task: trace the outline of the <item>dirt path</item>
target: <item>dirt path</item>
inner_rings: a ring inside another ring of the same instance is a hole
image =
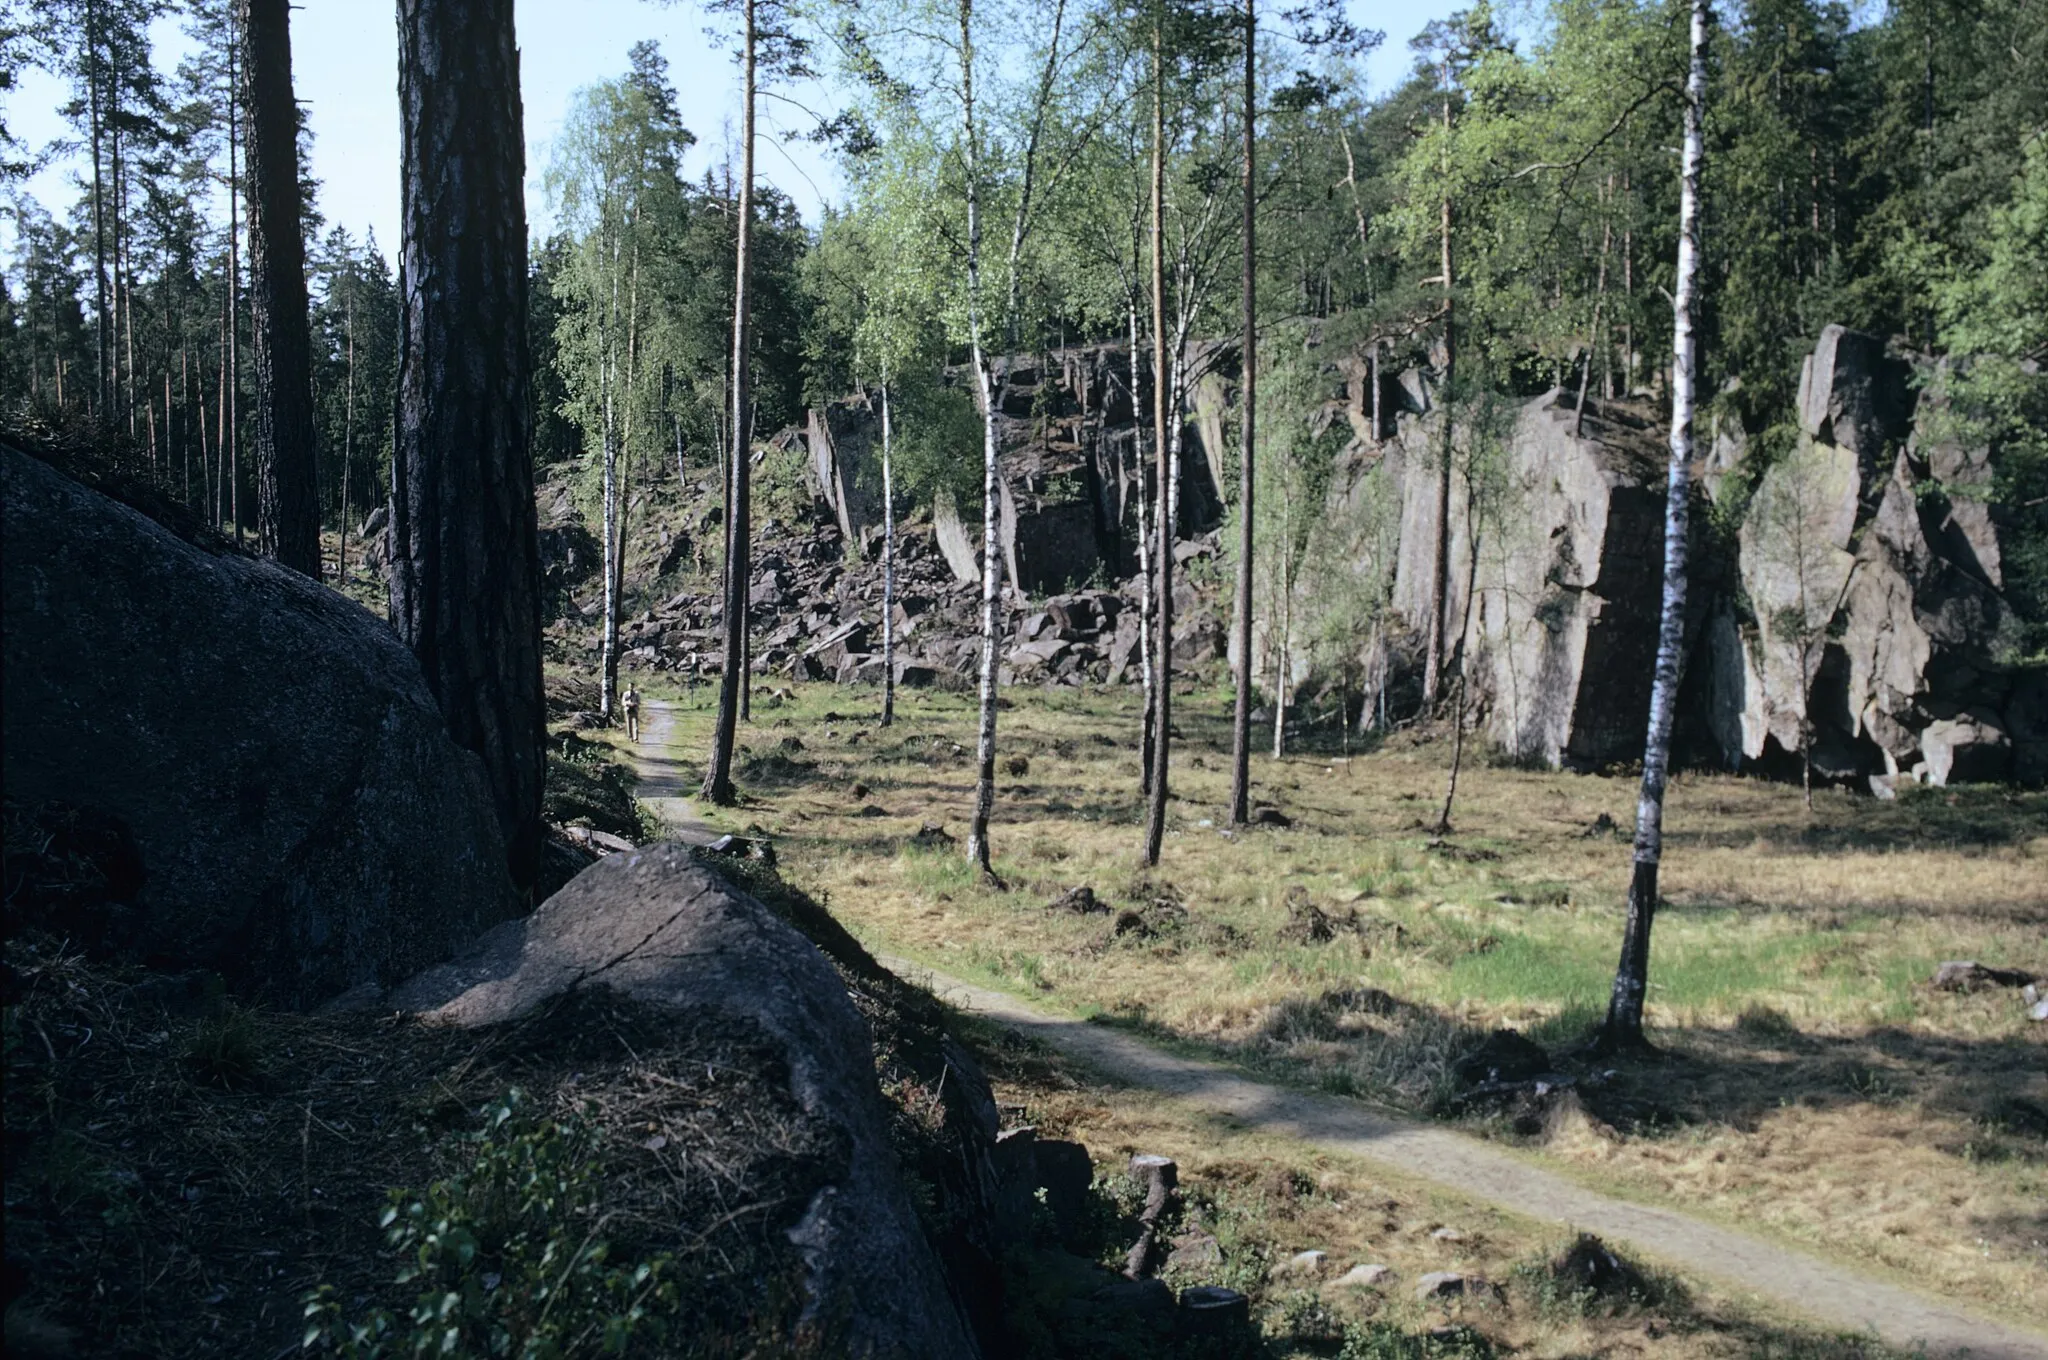
[[[1171,1055],[1125,1033],[1036,1009],[1013,996],[941,974],[913,962],[884,958],[885,964],[961,1009],[1004,1023],[1116,1081],[1159,1092],[1260,1131],[1288,1136],[1331,1152],[1376,1161],[1525,1216],[1589,1231],[1836,1329],[1874,1332],[1895,1346],[1923,1345],[1930,1356],[1966,1356],[1973,1360],[2048,1360],[2048,1336],[2012,1327],[1811,1255],[1667,1209],[1609,1197],[1456,1130],[1391,1116],[1355,1101],[1303,1092],[1248,1078],[1225,1066]],[[641,774],[640,795],[682,840],[710,839],[715,833],[696,817],[687,797],[696,792],[697,761],[673,745],[674,714],[668,704],[650,703],[637,759]]]
[[[640,778],[635,796],[659,817],[671,837],[700,845],[716,838],[717,833],[698,817],[690,800],[698,791],[702,775],[702,758],[680,747],[676,741],[674,705],[662,701],[644,700],[640,740],[633,754]]]

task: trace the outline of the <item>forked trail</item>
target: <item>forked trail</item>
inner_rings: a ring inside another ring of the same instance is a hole
[[[958,1008],[1009,1026],[1116,1082],[1153,1091],[1257,1132],[1290,1137],[1328,1152],[1378,1162],[1520,1215],[1597,1234],[1665,1263],[1834,1328],[1874,1332],[1896,1346],[1924,1346],[1930,1356],[1966,1356],[1973,1360],[2048,1360],[2048,1335],[2022,1330],[1829,1261],[1666,1208],[1609,1197],[1457,1130],[1389,1115],[1359,1101],[1311,1093],[1246,1077],[1224,1065],[1175,1056],[1125,1033],[1044,1011],[1007,994],[935,972],[911,961],[884,958],[883,963]],[[667,704],[650,704],[639,752],[640,795],[683,839],[709,838],[709,831],[689,807],[699,755],[673,746],[673,714]]]

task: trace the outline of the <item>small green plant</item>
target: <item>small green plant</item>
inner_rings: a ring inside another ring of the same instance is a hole
[[[1485,1335],[1468,1326],[1456,1325],[1425,1332],[1408,1332],[1391,1323],[1376,1321],[1348,1330],[1339,1356],[1340,1360],[1492,1360],[1496,1353],[1494,1346]]]
[[[602,1167],[594,1155],[595,1129],[581,1116],[562,1123],[528,1117],[523,1094],[515,1088],[486,1112],[483,1130],[465,1139],[473,1154],[468,1168],[418,1191],[396,1189],[381,1217],[388,1247],[404,1261],[393,1283],[415,1291],[415,1302],[404,1314],[375,1307],[359,1321],[347,1321],[335,1288],[324,1284],[304,1296],[305,1349],[325,1349],[353,1360],[429,1355],[510,1357],[545,1360],[568,1355],[629,1355],[636,1341],[660,1339],[679,1300],[668,1255],[614,1264],[605,1238]]]
[[[192,1030],[183,1047],[182,1057],[187,1069],[203,1081],[227,1090],[245,1089],[255,1084],[261,1076],[263,1061],[261,1036],[257,1024],[247,1011],[229,1005],[219,1014],[203,1020]]]

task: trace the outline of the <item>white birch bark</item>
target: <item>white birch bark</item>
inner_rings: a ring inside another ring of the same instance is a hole
[[[1655,912],[1670,740],[1681,668],[1687,580],[1687,543],[1696,377],[1694,318],[1699,257],[1699,192],[1703,152],[1702,124],[1705,98],[1709,0],[1691,0],[1690,71],[1685,93],[1679,234],[1674,292],[1674,337],[1671,381],[1672,407],[1665,529],[1663,602],[1634,842],[1634,863],[1621,956],[1600,1043],[1605,1049],[1641,1045],[1650,937]]]
[[[970,355],[983,422],[983,498],[982,649],[980,662],[976,800],[965,853],[986,874],[992,875],[989,828],[994,802],[998,629],[1002,560],[999,538],[999,473],[993,395],[982,345],[980,295],[980,258],[982,230],[979,195],[980,149],[975,110],[972,0],[960,0],[958,10],[962,121],[966,178],[967,249],[966,264]]]

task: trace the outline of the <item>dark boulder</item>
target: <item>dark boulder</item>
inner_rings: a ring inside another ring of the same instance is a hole
[[[102,944],[169,970],[215,969],[236,989],[285,1006],[308,1006],[364,983],[406,977],[515,911],[501,840],[478,760],[453,744],[414,658],[385,624],[357,604],[298,574],[235,553],[207,551],[11,448],[4,450],[5,776],[9,800],[27,810],[54,804],[86,811],[94,825],[119,827],[140,878]]]
[[[397,989],[389,1003],[435,1021],[475,1028],[514,1020],[571,993],[599,986],[680,1015],[723,1017],[765,1038],[787,1069],[790,1093],[807,1118],[828,1127],[835,1150],[823,1168],[825,1183],[806,1204],[792,1207],[787,1233],[805,1258],[805,1320],[841,1354],[950,1359],[979,1353],[911,1204],[891,1145],[887,1111],[877,1083],[869,1026],[848,996],[846,983],[819,949],[765,906],[692,860],[688,846],[668,843],[607,857],[586,871],[526,919],[500,925],[454,962],[430,969]]]

